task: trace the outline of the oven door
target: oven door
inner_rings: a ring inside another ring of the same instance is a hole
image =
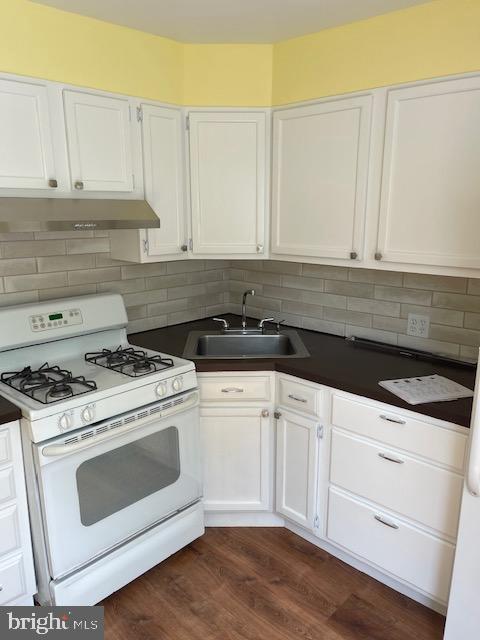
[[[85,564],[200,498],[202,493],[198,424],[198,392],[193,392],[176,399],[176,403],[159,403],[71,433],[34,446],[36,471],[51,577],[56,579]]]

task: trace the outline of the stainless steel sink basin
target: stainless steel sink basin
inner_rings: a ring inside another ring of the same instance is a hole
[[[205,358],[226,358],[230,359],[251,358],[289,358],[310,357],[308,352],[296,331],[292,330],[285,330],[278,333],[249,333],[233,332],[229,333],[213,332],[208,333],[199,331],[190,332],[185,346],[184,357],[196,359]]]

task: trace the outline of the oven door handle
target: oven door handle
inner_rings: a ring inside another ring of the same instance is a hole
[[[95,444],[111,439],[115,437],[137,429],[148,424],[180,413],[197,405],[199,396],[197,392],[193,392],[182,404],[171,407],[152,416],[147,417],[84,439],[70,444],[55,444],[44,446],[41,450],[42,455],[48,457],[59,457],[78,452],[88,448]]]

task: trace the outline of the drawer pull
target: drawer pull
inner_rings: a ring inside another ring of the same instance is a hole
[[[393,529],[399,529],[399,526],[394,523],[387,520],[378,515],[375,515],[374,517],[377,521],[386,526]]]
[[[404,425],[406,424],[406,421],[399,419],[393,418],[383,414],[379,417],[383,420],[394,423]]]
[[[288,397],[289,398],[295,401],[297,401],[303,403],[307,403],[307,400],[304,398],[299,397],[292,394],[289,394]]]
[[[398,464],[404,464],[405,461],[398,458],[393,457],[381,452],[377,454],[379,455],[378,456],[388,461]]]
[[[244,392],[244,389],[243,388],[235,387],[229,387],[227,388],[222,388],[221,391],[223,393],[240,393]]]

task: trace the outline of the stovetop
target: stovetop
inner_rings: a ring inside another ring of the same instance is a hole
[[[73,371],[57,364],[51,365],[47,361],[37,368],[27,365],[16,371],[6,371],[1,374],[0,381],[34,400],[44,404],[51,404],[98,390],[98,386],[96,381],[85,376],[76,374],[79,364],[74,365]],[[118,376],[118,383],[125,381],[125,377],[136,378],[146,376],[173,367],[174,363],[172,359],[159,354],[152,354],[142,350],[119,345],[116,349],[104,348],[100,351],[85,354],[84,358],[86,362],[97,367],[102,367],[111,371]]]

